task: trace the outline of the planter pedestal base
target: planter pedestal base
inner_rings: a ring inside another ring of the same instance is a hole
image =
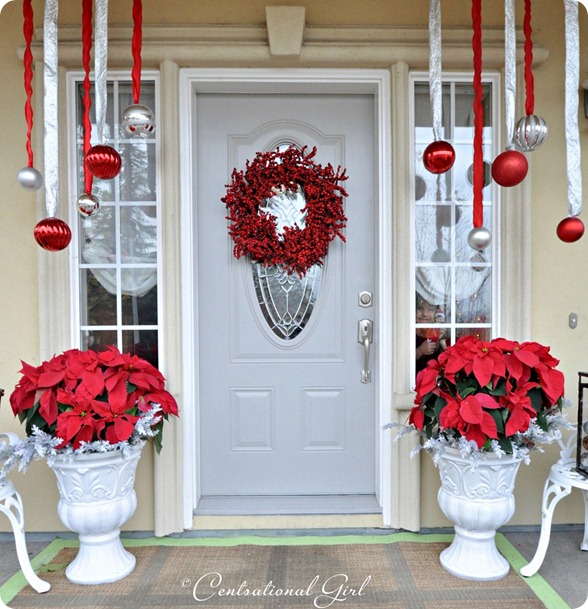
[[[120,531],[118,529],[107,534],[101,535],[79,535],[80,547],[76,557],[67,568],[65,573],[68,580],[73,583],[90,585],[115,582],[129,575],[135,569],[136,557],[122,547],[120,539]]]
[[[451,545],[439,555],[442,567],[451,574],[462,579],[478,581],[492,581],[501,579],[507,575],[510,569],[510,565],[498,551],[495,544],[495,531],[471,531],[455,526],[455,537]]]

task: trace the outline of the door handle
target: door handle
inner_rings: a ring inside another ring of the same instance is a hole
[[[370,345],[373,341],[373,322],[368,319],[363,319],[358,322],[358,342],[363,345],[364,353],[364,367],[361,373],[361,382],[365,384],[371,383],[371,370],[369,369],[370,361]]]

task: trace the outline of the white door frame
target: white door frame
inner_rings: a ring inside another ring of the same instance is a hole
[[[194,508],[200,496],[198,469],[199,451],[197,424],[199,419],[197,354],[198,350],[197,287],[194,270],[196,251],[193,235],[194,218],[192,212],[192,202],[196,194],[197,182],[194,159],[195,149],[194,135],[197,131],[195,106],[197,93],[279,92],[284,93],[361,93],[374,95],[375,113],[377,174],[375,178],[377,198],[377,286],[379,305],[377,312],[375,344],[378,364],[374,376],[376,387],[376,430],[377,498],[382,508],[384,526],[390,526],[392,521],[392,459],[391,434],[383,431],[384,425],[392,420],[392,203],[391,176],[391,113],[390,74],[388,70],[336,69],[236,69],[186,68],[180,70],[179,97],[180,139],[181,210],[183,377],[184,381],[182,414],[184,431],[184,528],[192,528]]]

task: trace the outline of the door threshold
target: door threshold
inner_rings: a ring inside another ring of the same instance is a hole
[[[195,516],[206,515],[288,515],[311,514],[381,514],[381,508],[375,495],[318,495],[296,496],[205,496],[201,498],[194,512]]]

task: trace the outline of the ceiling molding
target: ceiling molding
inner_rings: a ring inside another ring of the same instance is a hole
[[[142,60],[144,68],[156,68],[165,60],[173,61],[181,67],[201,66],[280,67],[351,67],[384,68],[401,61],[407,63],[411,69],[428,69],[429,53],[428,28],[367,26],[355,27],[333,27],[305,26],[300,56],[271,56],[268,40],[268,32],[265,26],[167,26],[144,26]],[[470,69],[472,65],[471,28],[444,28],[443,33],[443,68],[447,70]],[[108,63],[110,68],[130,68],[132,64],[131,46],[132,26],[109,26]],[[79,68],[81,64],[81,43],[79,26],[61,26],[59,30],[59,63],[66,68]],[[484,69],[500,69],[504,67],[504,28],[490,28],[483,31],[484,57]],[[42,43],[43,31],[40,27],[36,32],[34,51],[35,61],[42,60]],[[549,54],[547,49],[534,45],[534,65],[545,62]],[[522,64],[524,36],[518,32],[518,61]]]

